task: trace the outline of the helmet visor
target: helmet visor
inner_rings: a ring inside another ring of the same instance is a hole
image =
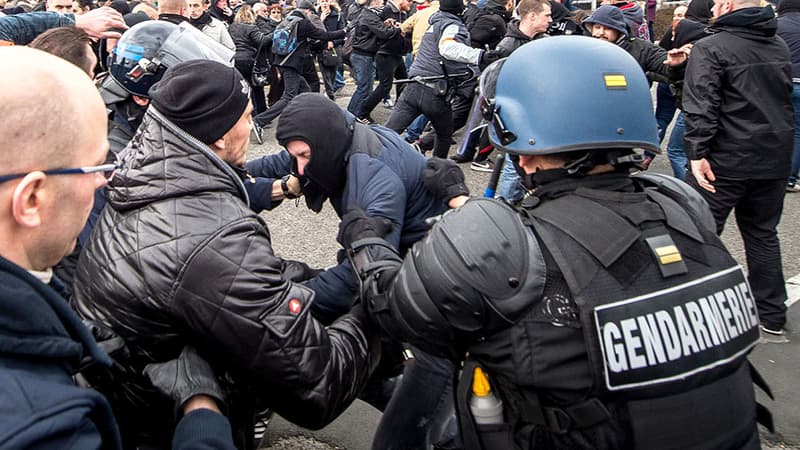
[[[234,52],[224,46],[198,30],[187,22],[182,22],[176,31],[170,34],[159,50],[158,59],[161,64],[167,67],[171,67],[181,62],[192,60],[203,59],[219,62],[232,67]]]

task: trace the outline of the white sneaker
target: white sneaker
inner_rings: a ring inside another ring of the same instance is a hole
[[[383,100],[383,106],[388,109],[393,109],[395,104],[395,102],[390,98]]]

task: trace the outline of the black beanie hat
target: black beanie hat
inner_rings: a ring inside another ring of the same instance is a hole
[[[789,12],[800,12],[800,0],[781,0],[778,4],[777,10],[778,14],[783,14]]]
[[[440,0],[440,4],[439,9],[442,11],[450,13],[457,15],[461,14],[464,8],[463,0]]]
[[[152,103],[162,114],[180,128],[207,145],[213,143],[227,133],[240,118],[248,105],[250,88],[248,84],[234,67],[230,67],[215,61],[203,60],[193,60],[180,63],[168,69],[160,81],[150,88],[149,93]]]

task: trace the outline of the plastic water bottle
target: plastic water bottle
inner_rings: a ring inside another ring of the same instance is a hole
[[[474,369],[472,389],[473,394],[470,400],[470,408],[473,416],[477,424],[498,424],[503,423],[503,403],[491,390],[488,377],[479,366]]]

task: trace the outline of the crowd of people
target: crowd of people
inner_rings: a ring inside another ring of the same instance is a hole
[[[772,427],[768,412],[755,400],[754,385],[769,391],[746,357],[761,336],[786,333],[786,298],[777,231],[785,193],[794,191],[800,165],[800,0],[782,0],[774,7],[755,0],[696,0],[677,8],[665,35],[654,44],[655,2],[607,2],[589,13],[555,0],[483,1],[442,0],[262,1],[216,0],[111,1],[46,0],[36,5],[11,0],[0,15],[2,150],[6,155],[0,177],[0,411],[1,448],[258,448],[254,427],[275,412],[304,428],[323,428],[359,397],[383,412],[373,449],[609,448],[760,448],[757,422]],[[268,225],[270,211],[290,198],[319,213],[327,201],[339,217],[337,265],[323,269],[275,255]],[[499,174],[498,199],[470,198],[460,163]],[[747,273],[729,254],[719,237],[732,210],[746,247]],[[279,151],[248,161],[247,149],[273,121]],[[666,149],[674,176],[648,173],[678,112]],[[347,67],[357,87],[345,109],[336,104]],[[381,102],[392,110],[384,127],[371,114]],[[452,153],[454,131],[466,127],[462,144]],[[504,166],[493,168],[488,155],[497,149]],[[654,112],[651,84],[658,82]]]

